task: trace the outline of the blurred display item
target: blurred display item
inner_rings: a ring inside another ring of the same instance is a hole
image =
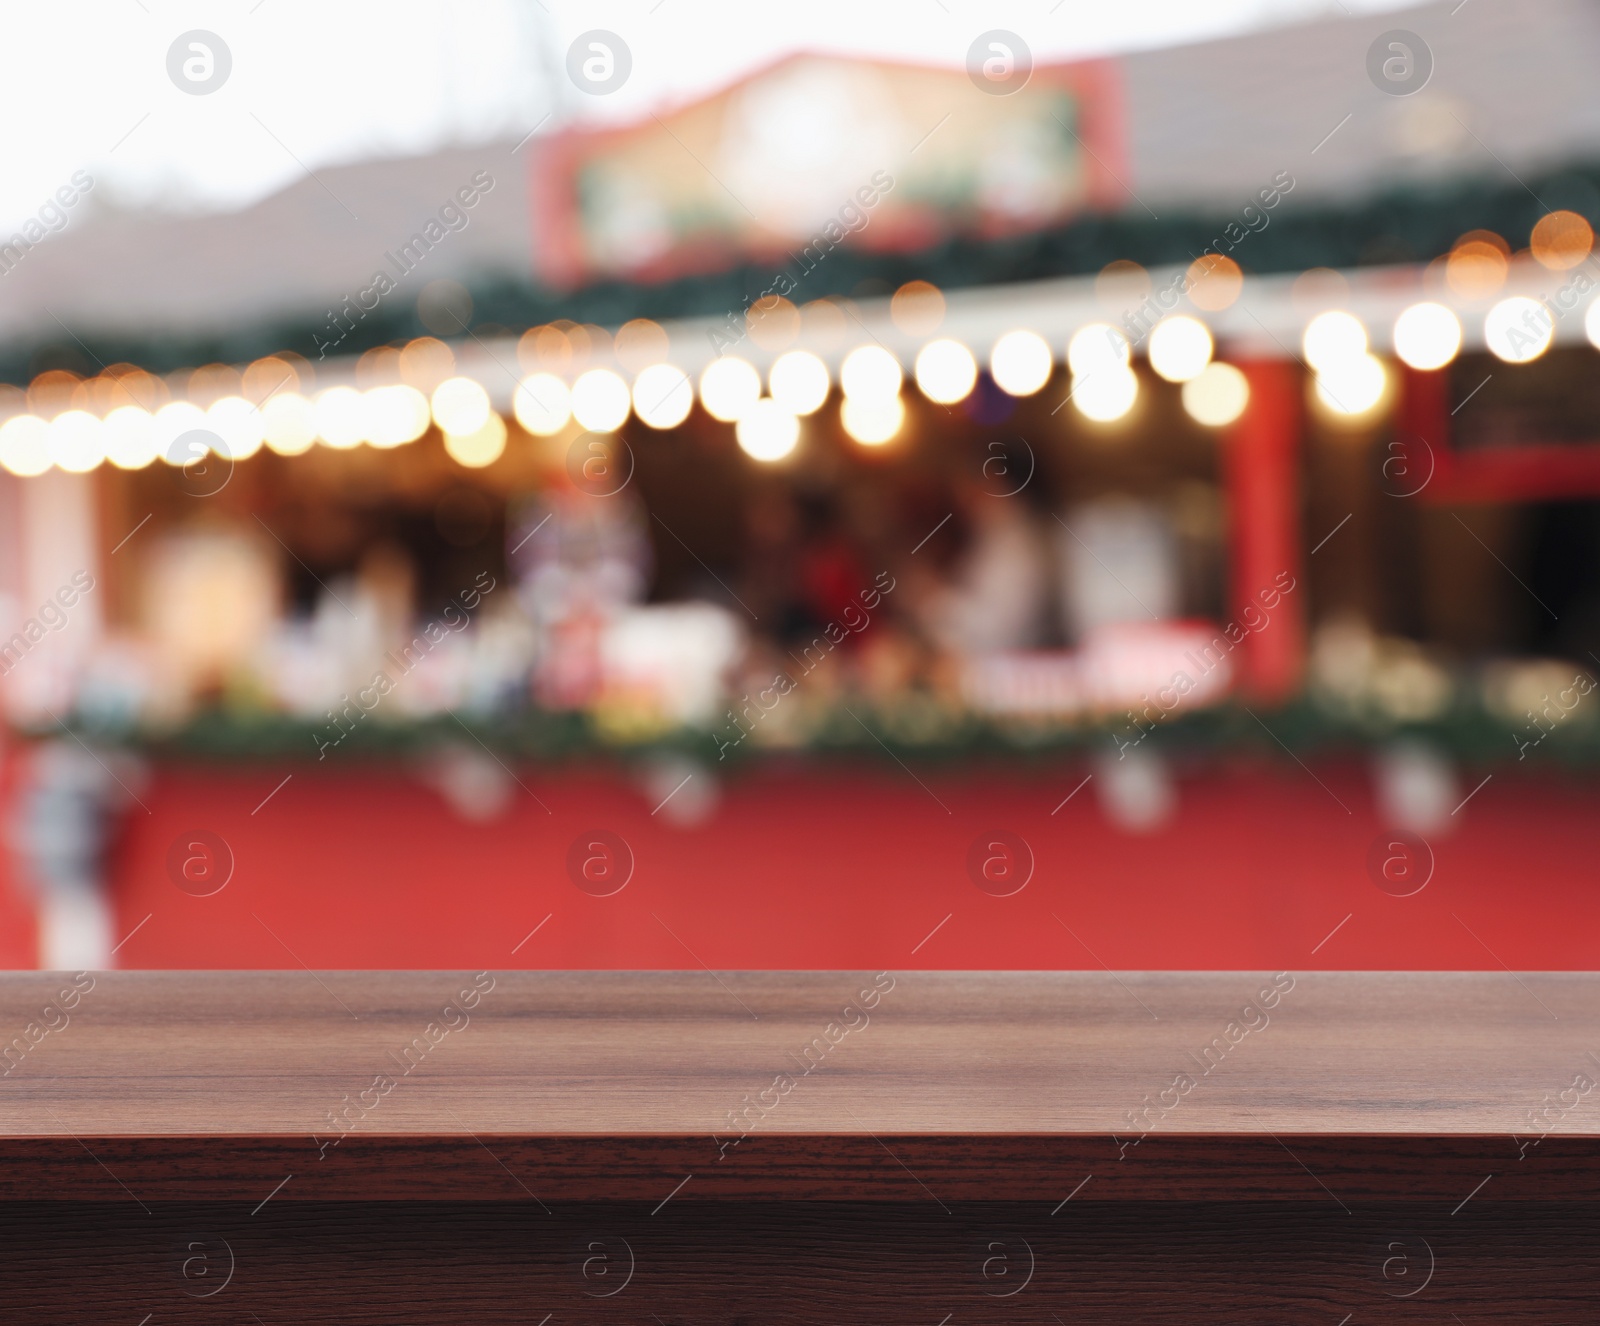
[[[994,653],[967,660],[962,673],[962,696],[975,713],[996,719],[1091,720],[1126,728],[1131,722],[1134,741],[1168,715],[1216,705],[1227,696],[1235,671],[1218,648],[1219,628],[1200,622],[1108,624],[1094,631],[1077,650]]]
[[[280,583],[275,548],[243,527],[182,531],[153,542],[142,577],[143,621],[156,662],[155,681],[167,695],[163,705],[177,711],[187,697],[217,695],[260,654],[279,614]]]
[[[1039,228],[1123,197],[1116,164],[1122,157],[1108,66],[1097,62],[1037,69],[1016,96],[990,97],[975,91],[965,72],[813,55],[792,57],[710,98],[628,128],[566,134],[551,143],[537,180],[537,207],[546,232],[538,250],[542,277],[560,286],[597,276],[662,276],[723,266],[732,255],[792,267],[775,289],[784,296],[843,241],[879,252],[924,246],[951,235],[994,235]],[[937,127],[939,152],[915,156],[912,152]],[[710,174],[680,169],[685,150],[708,165]]]
[[[680,728],[711,727],[724,703],[729,679],[744,645],[739,623],[730,611],[709,603],[683,603],[634,607],[619,611],[606,623],[598,642],[599,684],[596,709],[603,730],[671,732]]]
[[[1177,541],[1168,515],[1157,506],[1124,498],[1109,498],[1069,510],[1054,535],[1063,570],[1063,613],[1074,638],[1084,640],[1106,626],[1134,622],[1160,622],[1176,615],[1180,581]]]
[[[1177,789],[1168,761],[1160,754],[1146,748],[1112,754],[1102,753],[1096,758],[1093,771],[1095,795],[1102,812],[1110,823],[1124,833],[1139,835],[1154,833],[1168,824],[1177,812]]]
[[[1455,825],[1463,794],[1452,759],[1434,745],[1413,738],[1382,745],[1373,754],[1374,796],[1387,826],[1434,839],[1446,835]]]

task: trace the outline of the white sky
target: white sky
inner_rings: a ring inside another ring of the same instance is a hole
[[[543,132],[570,118],[627,119],[704,94],[785,53],[802,49],[876,55],[960,67],[975,36],[996,27],[1018,32],[1041,61],[1181,43],[1311,18],[1403,8],[1410,0],[1142,0],[1110,5],[1098,0],[643,0],[292,0],[0,0],[0,122],[7,126],[0,182],[0,226],[14,227],[80,168],[95,176],[94,204],[172,209],[237,207],[282,187],[310,168],[370,157],[411,154],[454,142],[525,133],[549,113]],[[578,93],[565,76],[565,51],[577,34],[597,27],[618,33],[633,53],[627,85],[605,98]],[[206,97],[184,94],[166,76],[166,52],[178,35],[196,27],[218,33],[233,53],[228,83]]]

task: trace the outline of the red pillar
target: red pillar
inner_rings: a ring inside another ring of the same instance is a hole
[[[1295,364],[1274,359],[1239,364],[1249,381],[1250,397],[1246,410],[1225,436],[1223,464],[1228,493],[1230,556],[1230,621],[1248,633],[1239,652],[1238,690],[1247,699],[1273,704],[1290,698],[1299,686],[1305,654],[1306,592],[1301,554],[1299,452],[1303,413],[1303,384]]]

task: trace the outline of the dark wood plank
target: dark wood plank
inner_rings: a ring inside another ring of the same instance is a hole
[[[0,1198],[59,1197],[260,1200],[291,1174],[275,1199],[661,1200],[685,1183],[676,1201],[782,1197],[957,1201],[1001,1197],[1058,1202],[1090,1173],[1079,1200],[1286,1199],[1351,1203],[1401,1194],[1457,1203],[1486,1178],[1493,1199],[1600,1196],[1600,1091],[1573,1087],[1600,1076],[1600,978],[1581,974],[1313,973],[1275,978],[1270,974],[894,973],[745,973],[493,973],[474,978],[471,973],[101,973],[68,1009],[63,978],[43,974],[0,977],[0,1029],[15,1028],[10,1072],[0,1082]],[[55,1025],[33,1044],[26,1028]]]
[[[6,1318],[39,1326],[318,1322],[430,1326],[443,1322],[503,1323],[638,1322],[675,1326],[798,1324],[1080,1323],[1191,1326],[1200,1320],[1249,1326],[1394,1322],[1473,1326],[1513,1320],[1524,1326],[1567,1326],[1590,1315],[1600,1289],[1600,1204],[1508,1206],[1477,1202],[1455,1217],[1445,1205],[1393,1204],[1341,1211],[1330,1204],[1075,1203],[1053,1217],[1047,1204],[936,1204],[734,1203],[563,1206],[421,1203],[274,1203],[253,1215],[250,1206],[41,1204],[0,1208],[0,1264],[4,1264]]]

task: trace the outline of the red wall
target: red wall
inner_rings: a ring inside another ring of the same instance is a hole
[[[504,818],[485,826],[462,822],[434,791],[403,773],[347,764],[346,769],[159,767],[126,826],[114,865],[118,935],[140,928],[117,957],[123,967],[403,968],[730,968],[1501,969],[1592,969],[1600,958],[1600,893],[1594,888],[1600,782],[1499,772],[1460,813],[1454,834],[1437,840],[1433,880],[1413,898],[1392,898],[1373,885],[1365,861],[1379,826],[1363,765],[1314,764],[1325,788],[1287,762],[1201,769],[1181,779],[1177,819],[1150,837],[1127,836],[1106,823],[1091,784],[1051,814],[1088,770],[1072,763],[1029,769],[1001,765],[971,773],[918,767],[923,787],[894,764],[750,769],[725,784],[719,809],[699,828],[674,827],[628,779],[600,772],[518,770],[524,785]],[[612,897],[590,897],[569,880],[565,858],[576,836],[600,827],[624,836],[637,858],[631,881]],[[1001,828],[1024,836],[1037,858],[1033,878],[1015,897],[990,897],[969,880],[965,858],[975,838]],[[191,897],[170,882],[165,857],[176,838],[202,828],[222,835],[237,858],[232,880],[214,897]],[[289,772],[294,777],[254,814],[251,809]]]

